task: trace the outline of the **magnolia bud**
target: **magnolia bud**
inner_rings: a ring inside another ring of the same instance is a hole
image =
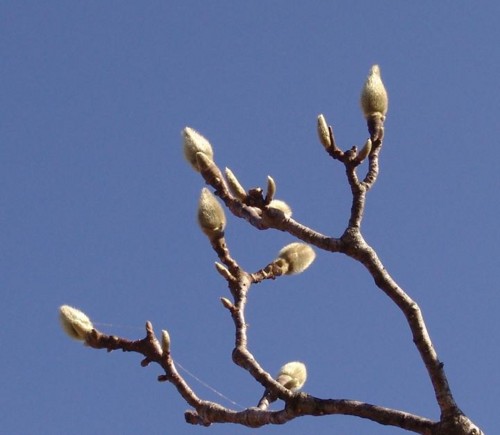
[[[230,281],[235,279],[228,269],[223,264],[216,262],[215,261],[215,265],[216,269],[222,277],[223,277],[227,280]]]
[[[67,334],[67,335],[76,340],[85,341],[87,334],[94,329],[93,325],[89,318],[81,311],[68,305],[64,305],[60,307],[60,320],[62,328]]]
[[[198,210],[198,221],[201,229],[209,238],[222,236],[226,223],[226,219],[224,211],[222,207],[213,194],[207,188],[203,188],[200,196]]]
[[[365,118],[369,118],[375,115],[381,116],[383,121],[388,109],[388,96],[380,75],[380,69],[378,65],[373,65],[371,68],[361,93],[361,105]]]
[[[272,200],[267,207],[276,209],[282,211],[284,215],[286,218],[290,218],[292,215],[292,211],[289,205],[285,202],[281,200]]]
[[[305,365],[301,362],[290,362],[282,366],[276,380],[279,383],[284,387],[292,391],[296,391],[301,389],[305,383],[307,379],[307,370]]]
[[[203,153],[209,160],[213,161],[213,150],[211,145],[208,140],[196,131],[189,127],[185,127],[182,132],[183,140],[183,145],[184,155],[187,161],[188,161],[195,171],[200,172],[200,169],[197,161],[196,154],[199,152]]]
[[[367,139],[366,143],[365,144],[356,157],[359,162],[362,162],[370,154],[372,147],[372,143],[371,139]]]
[[[320,114],[317,119],[317,131],[320,141],[326,149],[330,148],[332,145],[329,129],[326,121],[323,115],[321,114]]]
[[[316,255],[313,249],[307,244],[295,242],[288,245],[281,249],[278,255],[278,259],[281,259],[285,266],[284,274],[288,275],[300,273],[307,269],[314,260]]]
[[[164,354],[166,354],[170,353],[170,345],[171,341],[170,340],[170,336],[167,330],[162,330],[162,350]]]
[[[232,302],[228,299],[224,297],[222,297],[220,298],[221,302],[226,309],[233,310],[234,308],[234,306]]]
[[[276,184],[274,180],[271,176],[267,176],[267,190],[265,200],[266,203],[270,203],[274,198],[276,191]]]
[[[233,196],[242,201],[247,197],[247,193],[234,174],[230,169],[226,167],[225,172],[227,182],[229,189],[233,195]]]

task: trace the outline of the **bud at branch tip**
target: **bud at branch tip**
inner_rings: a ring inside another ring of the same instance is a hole
[[[281,249],[278,255],[278,259],[285,263],[286,268],[285,275],[297,274],[302,272],[308,268],[314,260],[316,255],[313,249],[309,245],[302,243],[296,242],[288,245]]]
[[[318,136],[320,141],[326,149],[330,148],[332,145],[329,128],[325,118],[322,113],[320,114],[317,119],[317,130]]]
[[[384,121],[388,108],[388,96],[384,85],[381,78],[380,69],[378,65],[373,65],[370,70],[369,74],[362,89],[360,101],[363,113],[366,119],[370,118],[374,116],[381,117]]]
[[[60,322],[63,329],[68,336],[76,340],[85,341],[87,334],[94,329],[92,322],[82,311],[67,305],[64,305],[59,308],[60,314]]]
[[[226,223],[226,219],[224,211],[222,207],[214,195],[210,191],[208,188],[203,188],[200,196],[198,208],[198,222],[203,232],[210,238],[222,236]]]
[[[162,350],[164,354],[166,354],[170,353],[170,345],[171,341],[170,340],[170,336],[167,330],[162,330]]]
[[[184,155],[186,159],[196,172],[200,172],[200,168],[197,157],[197,153],[202,153],[208,160],[213,161],[213,150],[211,145],[207,139],[200,134],[195,130],[189,127],[185,127],[182,132],[183,142],[183,147]]]
[[[296,391],[301,389],[305,383],[307,379],[307,370],[305,364],[296,361],[294,362],[290,362],[281,367],[280,371],[276,379],[276,381],[286,388],[292,391]]]

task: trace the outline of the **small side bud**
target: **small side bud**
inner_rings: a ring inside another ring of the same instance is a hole
[[[325,148],[326,149],[330,148],[332,145],[329,129],[325,117],[321,114],[320,114],[317,119],[317,131],[319,139],[322,144]]]
[[[210,238],[222,236],[226,223],[226,219],[224,211],[222,207],[215,197],[208,188],[203,188],[200,196],[198,210],[198,220],[201,230]]]
[[[228,299],[224,297],[221,297],[220,299],[222,304],[226,309],[230,310],[230,311],[234,309],[234,306],[232,302]]]
[[[314,260],[316,255],[313,249],[307,244],[295,242],[284,247],[278,254],[278,259],[281,259],[287,266],[286,270],[284,274],[288,275],[301,273],[302,272],[309,267]]]
[[[266,194],[265,201],[268,205],[273,200],[276,192],[276,184],[274,180],[271,176],[267,176],[267,190]]]
[[[297,391],[301,389],[305,383],[307,379],[307,370],[305,365],[301,362],[290,362],[282,366],[276,380],[279,383],[284,387],[292,391]]]
[[[388,108],[388,96],[380,74],[380,69],[378,65],[373,65],[371,68],[361,93],[361,97],[360,101],[362,110],[366,119],[378,114],[385,118]]]
[[[371,151],[372,147],[372,143],[371,139],[367,139],[367,140],[365,143],[365,144],[358,154],[356,158],[359,162],[361,162],[367,158]]]
[[[285,202],[281,200],[272,200],[269,204],[268,208],[273,208],[282,211],[283,213],[286,218],[290,218],[292,215],[292,210],[289,205]]]
[[[170,353],[170,346],[171,342],[170,340],[170,336],[167,330],[162,330],[162,350],[164,354],[166,354]]]
[[[235,279],[231,273],[229,271],[223,264],[216,262],[215,261],[215,266],[218,273],[224,278],[228,281],[232,281]]]
[[[242,201],[247,197],[247,193],[234,174],[230,169],[226,167],[225,172],[227,182],[229,189],[233,196]]]
[[[60,312],[60,322],[63,329],[67,335],[76,340],[85,341],[87,334],[94,329],[92,322],[82,311],[67,305],[62,305],[59,310]]]
[[[200,134],[195,130],[189,127],[185,127],[182,132],[183,140],[183,147],[184,155],[186,159],[196,172],[200,172],[200,168],[197,159],[196,154],[200,152],[204,154],[210,161],[213,161],[213,150],[211,145],[207,139]]]

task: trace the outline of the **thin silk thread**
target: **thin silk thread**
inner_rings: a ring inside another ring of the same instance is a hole
[[[175,360],[175,364],[184,372],[200,384],[228,402],[241,409],[245,409],[244,407],[226,396],[207,383],[202,380],[195,375],[187,369],[177,360]],[[129,329],[140,330],[144,329],[135,326],[106,323],[94,322],[95,326],[96,325],[111,327],[124,328]]]

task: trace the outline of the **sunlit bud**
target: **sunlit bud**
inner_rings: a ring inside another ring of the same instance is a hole
[[[222,235],[226,224],[226,219],[224,211],[222,207],[215,197],[208,188],[203,188],[201,192],[198,209],[198,220],[200,227],[205,234],[210,238]]]
[[[89,318],[81,311],[68,305],[64,305],[60,307],[60,320],[63,330],[72,338],[77,340],[84,341],[88,333],[94,329],[93,325]]]
[[[388,96],[380,74],[380,69],[378,65],[373,65],[371,68],[361,93],[361,106],[366,119],[378,114],[383,118],[386,114],[388,109]]]
[[[170,353],[170,336],[167,330],[162,330],[162,347],[163,353]]]
[[[265,199],[266,203],[268,203],[272,201],[275,195],[276,191],[276,184],[274,180],[271,176],[267,176],[267,190]]]
[[[230,310],[234,309],[234,306],[232,302],[228,299],[224,297],[221,297],[220,300],[224,307]]]
[[[289,390],[296,391],[301,389],[305,383],[307,379],[307,370],[305,365],[301,362],[290,362],[282,366],[276,380],[276,381]]]
[[[234,174],[229,168],[225,168],[225,173],[227,182],[229,189],[233,196],[242,201],[246,198],[247,194],[245,190],[238,180]]]
[[[289,205],[285,202],[281,200],[272,200],[269,204],[268,208],[273,208],[282,211],[284,215],[286,218],[290,218],[292,215],[292,210]]]
[[[361,162],[369,155],[372,148],[372,143],[371,139],[367,139],[366,143],[365,144],[358,154],[357,156],[357,160]]]
[[[308,245],[303,243],[295,242],[286,246],[279,252],[278,257],[280,259],[284,262],[288,269],[283,273],[287,275],[300,273],[307,269],[314,260],[316,255],[313,249]]]
[[[188,161],[195,171],[200,172],[200,169],[197,161],[196,154],[199,152],[203,153],[209,160],[213,160],[213,150],[211,145],[207,139],[205,138],[195,130],[189,127],[185,127],[182,132],[183,140],[183,145],[184,155],[187,161]]]
[[[326,149],[330,148],[332,145],[329,130],[328,125],[325,118],[322,114],[320,114],[317,119],[317,130],[318,136],[320,141]]]
[[[216,262],[215,261],[215,265],[216,269],[222,277],[223,276],[226,280],[231,281],[229,280],[234,280],[234,278],[233,276],[229,271],[223,264]]]

